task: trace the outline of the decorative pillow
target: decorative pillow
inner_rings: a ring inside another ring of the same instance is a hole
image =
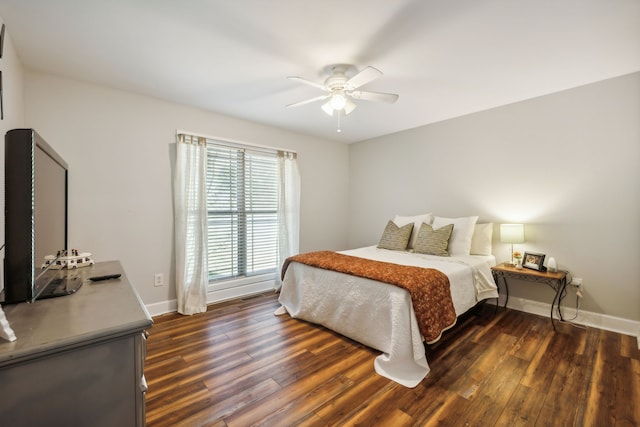
[[[453,224],[454,226],[449,243],[448,251],[451,256],[470,255],[471,240],[478,217],[479,216],[470,216],[472,217],[449,218],[439,217],[435,217],[432,225],[435,230],[449,224]]]
[[[414,216],[404,216],[396,215],[394,219],[394,223],[400,227],[413,222],[414,225],[409,243],[407,249],[412,249],[414,246],[416,238],[422,224],[422,223],[431,224],[433,220],[433,216],[432,213],[423,214]]]
[[[414,250],[417,253],[441,256],[448,256],[449,254],[447,250],[449,243],[450,237],[454,228],[453,223],[434,230],[431,225],[423,223],[420,228],[419,232],[417,234],[417,238],[415,243]]]
[[[406,250],[411,234],[413,227],[413,223],[407,224],[399,228],[391,219],[387,224],[377,247],[382,249],[399,250]]]
[[[474,230],[471,242],[470,253],[472,255],[492,255],[492,241],[493,223],[487,223],[485,224],[476,224]]]

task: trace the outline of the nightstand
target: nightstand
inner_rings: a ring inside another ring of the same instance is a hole
[[[509,295],[508,284],[507,279],[517,279],[546,284],[556,292],[551,306],[550,317],[552,325],[555,331],[555,325],[553,321],[553,317],[554,307],[556,307],[560,320],[564,320],[561,312],[560,303],[564,296],[567,283],[567,272],[563,271],[551,272],[546,271],[542,272],[525,268],[517,269],[513,266],[504,263],[491,268],[496,283],[499,287],[499,280],[501,277],[505,286],[506,296],[505,307],[507,306]]]

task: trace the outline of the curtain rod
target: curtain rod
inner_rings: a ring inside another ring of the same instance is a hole
[[[202,137],[208,139],[240,145],[262,149],[276,151],[281,151],[293,153],[297,154],[296,150],[274,147],[259,144],[251,143],[239,140],[235,140],[227,138],[220,137],[207,135],[194,132],[186,131],[177,128],[176,132],[176,136],[181,134],[193,136],[198,137]]]

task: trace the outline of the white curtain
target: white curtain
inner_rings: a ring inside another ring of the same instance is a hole
[[[197,313],[206,312],[206,301],[208,281],[207,240],[206,162],[207,158],[206,143],[205,138],[192,137],[178,134],[176,164],[174,182],[174,212],[177,304],[179,313],[189,315]]]
[[[297,157],[295,153],[278,151],[279,191],[278,214],[279,237],[278,242],[278,268],[276,272],[276,290],[281,287],[280,269],[285,259],[290,256],[298,253],[299,249],[299,238],[300,196],[300,177],[297,162]]]

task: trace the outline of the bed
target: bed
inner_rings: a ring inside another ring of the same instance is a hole
[[[285,265],[279,299],[281,307],[275,312],[322,325],[342,335],[382,352],[374,361],[374,368],[377,373],[407,387],[415,387],[428,373],[430,369],[425,355],[425,337],[418,322],[409,290],[380,281],[293,261]],[[470,231],[458,226],[458,234],[451,234],[449,248],[455,247],[453,237],[459,240],[462,231],[469,243],[465,243],[467,254],[455,252],[446,256],[418,253],[413,249],[419,244],[418,233],[411,230],[406,243],[390,248],[383,244],[386,229],[380,244],[347,251],[339,251],[342,255],[398,265],[434,269],[444,274],[449,282],[451,301],[455,315],[451,324],[443,327],[441,332],[455,324],[455,318],[466,312],[482,300],[499,297],[490,269],[496,262],[494,255],[471,255],[470,245],[475,229],[475,219]],[[432,230],[437,230],[435,218],[420,219],[420,233],[427,220]],[[395,217],[393,228],[403,224],[402,218],[409,224],[415,217]],[[438,334],[426,341],[433,342],[440,338]],[[482,230],[489,230],[492,226],[486,225]]]

